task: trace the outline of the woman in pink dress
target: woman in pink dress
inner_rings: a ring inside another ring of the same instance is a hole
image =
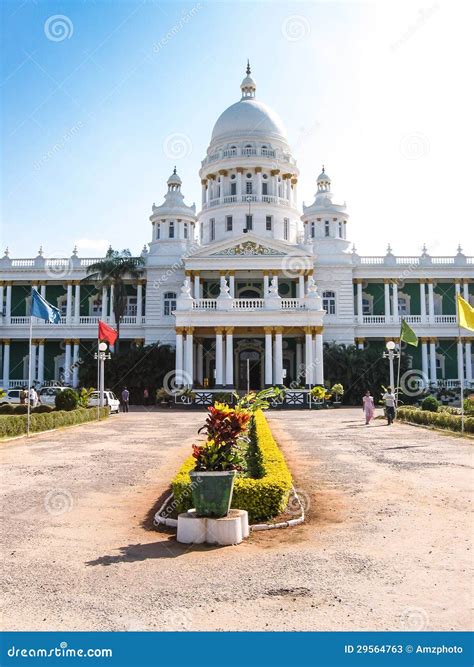
[[[374,400],[370,393],[369,389],[363,398],[363,410],[365,414],[366,421],[366,425],[369,425],[370,421],[374,418]]]

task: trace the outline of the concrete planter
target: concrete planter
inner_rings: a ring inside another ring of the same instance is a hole
[[[190,473],[192,484],[192,493],[193,503],[198,517],[211,517],[218,518],[227,516],[231,505],[235,475],[237,471],[218,471],[202,472],[194,471]]]

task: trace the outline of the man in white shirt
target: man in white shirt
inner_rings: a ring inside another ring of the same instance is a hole
[[[384,401],[385,405],[387,421],[387,425],[392,425],[395,417],[395,413],[396,397],[393,391],[392,387],[389,387],[386,393],[382,397]]]

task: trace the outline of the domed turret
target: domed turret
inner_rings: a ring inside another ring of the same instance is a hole
[[[243,80],[241,84],[242,99],[254,98],[256,93],[256,85],[251,75],[251,71],[249,61],[247,61],[246,77]]]
[[[153,226],[152,242],[150,245],[152,255],[158,252],[157,242],[165,242],[169,246],[170,242],[179,243],[185,246],[194,241],[194,231],[196,220],[196,205],[188,206],[184,203],[184,197],[181,191],[182,179],[178,176],[176,166],[167,181],[168,190],[165,195],[163,204],[160,207],[153,204],[150,219]]]
[[[317,190],[313,204],[309,206],[303,205],[303,214],[301,218],[305,226],[305,242],[314,244],[318,256],[322,253],[329,254],[347,252],[349,248],[349,243],[347,239],[347,221],[349,216],[346,211],[346,204],[337,204],[333,202],[333,194],[331,190],[331,180],[325,171],[324,165],[317,179]]]

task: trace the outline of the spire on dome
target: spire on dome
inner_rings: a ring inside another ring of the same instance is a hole
[[[248,99],[255,98],[256,86],[255,82],[251,76],[251,70],[249,60],[247,60],[246,76],[241,83],[242,99]]]
[[[322,165],[322,171],[320,175],[318,176],[317,180],[318,192],[329,191],[330,191],[331,181],[330,177],[326,174],[324,165]]]
[[[177,170],[175,165],[172,175],[168,178],[167,182],[168,188],[169,191],[174,190],[180,190],[182,183],[181,179],[177,173]]]

